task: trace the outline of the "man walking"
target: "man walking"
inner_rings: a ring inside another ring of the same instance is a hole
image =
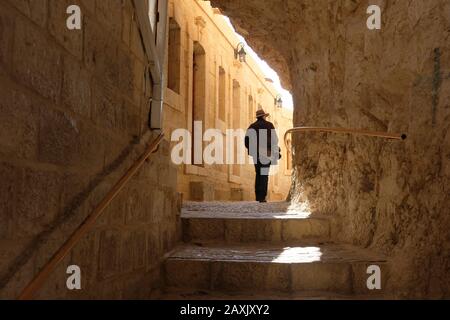
[[[245,145],[248,150],[249,155],[252,156],[255,167],[256,174],[255,183],[255,188],[256,200],[261,203],[267,202],[266,198],[268,190],[269,173],[271,165],[276,165],[279,158],[281,158],[280,151],[278,144],[278,138],[273,124],[267,120],[268,114],[261,109],[256,112],[257,121],[250,125],[247,131],[245,139]]]

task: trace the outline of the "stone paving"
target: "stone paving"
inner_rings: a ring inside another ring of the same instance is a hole
[[[317,292],[295,293],[279,293],[275,294],[265,293],[245,292],[227,293],[208,290],[170,290],[163,295],[158,299],[167,300],[251,300],[249,301],[256,300],[260,301],[263,300],[337,300],[377,300],[388,299],[388,297],[381,295],[353,295],[335,294],[327,292]]]
[[[294,206],[287,202],[274,202],[270,203],[248,202],[188,202],[183,205],[182,217],[189,218],[232,218],[249,219],[253,218],[262,219],[304,219],[308,218],[312,215],[305,206]],[[314,218],[321,219],[326,219],[327,217],[318,215],[314,215]]]
[[[362,299],[366,296],[374,298],[383,294],[379,292],[369,292],[366,285],[367,275],[367,267],[374,264],[380,266],[384,275],[388,272],[389,268],[385,257],[351,245],[333,243],[329,230],[331,217],[310,215],[306,206],[292,206],[286,202],[278,202],[261,204],[256,202],[216,202],[202,203],[188,202],[183,206],[182,215],[184,244],[176,248],[165,261],[164,268],[166,291],[164,299],[254,299],[279,299]]]
[[[380,255],[377,255],[356,247],[348,245],[326,244],[320,244],[316,246],[306,245],[291,247],[270,246],[270,245],[263,246],[259,245],[247,246],[243,245],[225,246],[219,244],[215,245],[199,246],[187,244],[176,249],[171,255],[171,259],[205,260],[214,261],[227,261],[231,262],[236,261],[260,262],[265,263],[269,262],[280,263],[301,263],[324,262],[336,263],[345,262],[351,263],[358,262],[384,262],[387,260]]]
[[[257,242],[290,244],[305,239],[323,242],[329,240],[330,228],[330,217],[324,216],[311,215],[305,208],[294,207],[285,202],[279,202],[263,204],[255,202],[231,203],[218,202],[208,203],[191,203],[186,204],[182,210],[183,238],[185,242],[203,242],[210,241],[226,243],[248,243]]]
[[[217,212],[240,213],[285,213],[289,211],[290,203],[285,201],[275,202],[262,203],[256,202],[223,202],[218,201],[214,202],[183,202],[183,209],[186,211],[198,211]]]

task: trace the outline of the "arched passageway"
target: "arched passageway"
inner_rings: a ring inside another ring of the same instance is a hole
[[[313,212],[334,216],[337,222],[336,237],[344,241],[375,249],[387,254],[394,263],[389,288],[399,296],[448,296],[449,282],[448,267],[449,229],[450,121],[448,67],[450,63],[449,2],[444,0],[425,2],[417,1],[374,1],[381,10],[381,29],[370,30],[367,24],[369,8],[366,1],[250,1],[214,0],[210,2],[229,17],[238,31],[243,34],[255,50],[271,63],[281,76],[285,85],[292,89],[295,102],[294,125],[361,128],[380,131],[407,132],[408,141],[401,143],[371,138],[312,133],[293,137],[295,177],[292,198],[298,202],[308,200]]]

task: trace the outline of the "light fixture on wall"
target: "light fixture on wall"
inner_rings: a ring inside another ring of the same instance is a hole
[[[277,108],[281,108],[283,107],[283,103],[281,95],[277,95],[274,99],[274,104]]]
[[[234,53],[235,53],[235,59],[237,59],[242,63],[246,62],[246,56],[247,54],[245,50],[245,44],[241,42],[237,45],[237,46]]]

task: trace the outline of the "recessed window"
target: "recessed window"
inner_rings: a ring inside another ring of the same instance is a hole
[[[248,118],[250,123],[253,123],[254,121],[255,115],[254,104],[253,97],[250,95],[248,98]]]
[[[233,80],[233,108],[232,113],[233,123],[232,125],[234,129],[240,129],[241,127],[240,120],[241,122],[241,114],[240,116],[241,108],[241,88],[239,83],[237,80]],[[241,167],[238,163],[238,143],[243,143],[240,141],[234,141],[233,145],[234,149],[234,154],[233,152],[235,158],[233,162],[234,163],[232,170],[234,176],[240,176]]]
[[[219,113],[218,115],[219,119],[225,122],[226,120],[226,75],[225,70],[221,67],[219,67]]]
[[[179,94],[180,92],[180,73],[181,65],[180,61],[181,55],[181,30],[178,24],[174,18],[169,18],[169,37],[168,60],[168,88],[175,92]]]
[[[206,65],[205,50],[198,42],[194,42],[192,65],[193,69],[192,76],[192,145],[192,150],[194,150],[194,142],[196,138],[195,136],[194,123],[196,121],[200,121],[204,122],[205,118],[205,103],[206,81]],[[194,152],[192,152],[192,156],[194,159]],[[193,158],[193,162],[191,163],[195,163]]]

